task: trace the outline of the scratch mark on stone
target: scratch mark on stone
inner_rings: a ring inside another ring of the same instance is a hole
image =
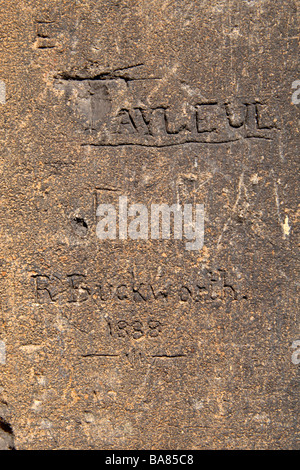
[[[290,233],[290,228],[288,215],[283,222],[280,211],[280,202],[277,184],[274,178],[274,188],[275,200],[277,212],[278,221],[281,227],[283,234],[283,239],[287,239]],[[273,169],[272,171],[273,177],[274,177],[274,174]]]
[[[240,200],[242,188],[244,185],[244,172],[241,173],[238,184],[238,190],[236,199],[234,204],[232,208],[232,213],[225,223],[223,227],[222,231],[219,237],[217,244],[217,248],[218,250],[221,243],[223,235],[227,230],[229,225],[230,225],[232,219],[232,215],[235,211]]]

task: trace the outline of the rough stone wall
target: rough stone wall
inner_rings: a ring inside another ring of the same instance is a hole
[[[299,1],[287,0],[148,0],[0,1],[0,165],[1,173],[0,320],[0,449],[299,449],[299,328],[297,320],[298,217],[297,201],[298,171],[299,89],[297,62]],[[102,239],[97,236],[97,208],[101,203],[117,206],[122,196],[131,204],[204,204],[204,244],[199,250],[187,250],[184,239]]]

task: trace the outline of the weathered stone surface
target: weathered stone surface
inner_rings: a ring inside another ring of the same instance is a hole
[[[179,0],[20,1],[16,3],[1,1],[0,51],[1,235],[0,260],[0,448],[35,449],[290,449],[299,448],[299,331],[296,300],[297,278],[297,152],[299,116],[297,81],[297,1],[289,0]],[[126,195],[130,204],[205,204],[205,240],[201,250],[186,250],[186,240],[121,240],[100,240],[96,234],[98,204],[115,204]]]

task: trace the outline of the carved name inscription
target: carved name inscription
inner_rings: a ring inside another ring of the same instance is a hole
[[[173,300],[180,302],[214,302],[222,300],[237,301],[248,298],[245,292],[228,280],[226,270],[218,269],[213,271],[205,270],[192,279],[183,282],[179,280],[175,281],[165,280],[142,282],[137,279],[126,279],[117,281],[89,279],[84,273],[74,273],[64,276],[53,274],[36,274],[32,276],[34,282],[35,294],[37,302],[41,303],[65,301],[70,303],[75,302],[84,302],[91,299],[97,303],[104,304],[111,301],[116,301],[122,303],[136,302],[144,303],[167,302]]]
[[[273,135],[272,130],[276,128],[275,123],[265,123],[262,118],[265,107],[261,103],[255,102],[234,101],[229,102],[203,102],[190,107],[188,116],[176,115],[169,107],[147,108],[122,109],[112,118],[110,129],[113,134],[127,136],[127,138],[136,136],[153,137],[163,137],[166,142],[172,137],[174,142],[183,143],[187,142],[214,143],[224,143],[245,138],[272,139]]]
[[[181,103],[177,107],[165,101],[163,96],[157,97],[152,105],[141,86],[141,82],[147,84],[146,89],[151,96],[153,94],[148,82],[161,82],[161,78],[135,77],[129,74],[127,69],[117,69],[110,72],[64,72],[57,74],[54,78],[54,88],[64,91],[66,101],[88,133],[94,140],[84,144],[98,146],[137,145],[153,147],[163,147],[188,143],[196,143],[217,144],[238,141],[242,139],[254,139],[273,140],[279,129],[278,119],[268,104],[250,97],[244,97],[221,100],[204,99],[199,96],[187,97],[183,87],[179,86],[179,91],[182,95]]]

